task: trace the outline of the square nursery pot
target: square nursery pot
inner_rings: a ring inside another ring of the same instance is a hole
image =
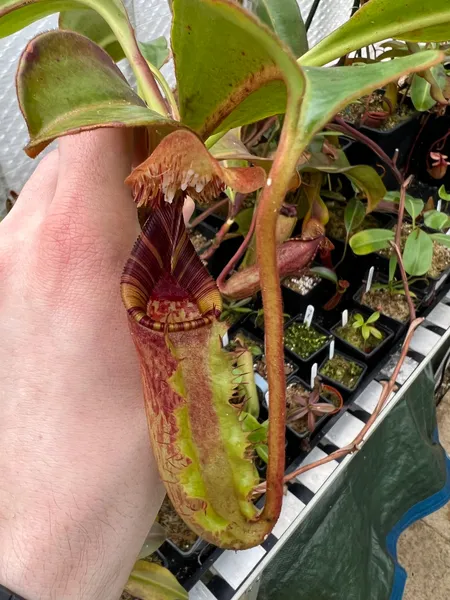
[[[264,346],[264,341],[246,330],[242,328],[237,328],[229,337],[230,341],[239,334],[241,334],[256,346],[261,348],[262,352],[260,358],[254,355],[253,362],[255,377],[255,382],[259,392],[260,390],[263,394],[267,391],[268,387],[267,379],[261,371],[262,366],[258,363],[265,361]],[[296,374],[298,370],[298,366],[291,360],[285,356],[284,358],[285,366],[285,374],[287,381]]]
[[[330,415],[324,415],[316,420],[314,431],[310,432],[307,428],[304,432],[299,432],[294,429],[291,425],[286,424],[286,428],[298,439],[304,439],[309,437],[317,433],[324,422]],[[311,392],[311,387],[298,377],[293,377],[287,382],[286,391],[290,387],[296,384],[300,385],[309,392]],[[269,393],[267,392],[264,399],[264,403],[270,414],[269,403]],[[321,394],[320,398],[320,402],[332,405],[334,404],[331,401],[325,398]]]
[[[294,350],[293,350],[286,345],[286,333],[292,325],[296,323],[303,324],[303,315],[297,315],[286,324],[284,328],[285,334],[285,338],[284,345],[289,354],[293,356],[297,360],[304,364],[314,362],[317,357],[328,347],[331,341],[331,337],[328,331],[319,325],[313,320],[311,324],[310,329],[325,337],[325,340],[322,345],[307,356],[303,357]]]
[[[183,550],[177,545],[169,538],[166,541],[167,544],[171,546],[171,547],[176,553],[181,555],[181,557],[186,558],[192,557],[193,555],[197,554],[207,545],[206,541],[199,537],[194,543],[188,550]]]
[[[314,286],[310,288],[310,281],[316,279],[307,273],[294,278],[298,280],[301,287],[304,281],[304,286],[305,294],[290,287],[286,281],[292,278],[287,278],[281,282],[281,287],[284,307],[286,312],[294,315],[305,310],[308,305],[319,305],[332,296],[335,290],[335,285],[329,281],[318,277]]]
[[[350,124],[355,127],[381,147],[388,156],[392,157],[398,148],[397,167],[401,168],[406,165],[409,153],[420,130],[421,126],[420,117],[422,113],[412,110],[410,114],[389,130],[384,130],[377,128],[364,125]],[[345,149],[345,153],[351,164],[365,164],[376,167],[380,162],[380,158],[374,153],[372,149],[365,144],[359,141],[352,141]],[[398,189],[399,184],[390,169],[386,167],[386,172],[383,178],[384,183],[387,189]]]
[[[341,326],[341,322],[336,323],[331,329],[331,333],[339,340],[339,343],[345,346],[346,350],[352,352],[363,360],[368,361],[372,359],[383,349],[385,353],[387,347],[394,337],[394,332],[377,321],[372,325],[383,332],[385,336],[375,348],[373,348],[371,352],[365,352],[340,336],[337,331]],[[360,315],[361,313],[366,320],[371,314],[361,310]],[[349,313],[349,324],[353,315],[354,315],[359,311],[354,310]]]
[[[334,357],[341,357],[347,361],[354,363],[360,367],[361,371],[357,379],[352,387],[348,387],[343,383],[333,378],[322,373],[322,370],[326,364],[330,360],[327,356],[321,364],[318,370],[318,375],[325,381],[349,394],[355,392],[365,375],[367,370],[367,365],[356,359],[350,356],[336,350]]]
[[[402,333],[409,323],[409,316],[403,321],[385,314],[380,311],[381,317],[381,324],[385,324],[388,328],[392,329],[396,337]],[[353,298],[354,303],[364,311],[376,312],[377,309],[371,307],[363,303],[362,298],[365,292],[365,284],[363,284],[354,295]],[[424,301],[424,297],[422,292],[415,289],[414,292],[417,297],[413,299],[417,311],[419,311],[422,306]],[[386,284],[388,280],[378,274],[375,275],[373,283],[379,283]]]

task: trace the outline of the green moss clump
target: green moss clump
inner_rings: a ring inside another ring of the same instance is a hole
[[[289,326],[285,332],[285,338],[284,343],[287,348],[305,360],[307,359],[324,346],[328,341],[328,336],[315,329],[312,324],[309,328],[303,323],[295,322]]]

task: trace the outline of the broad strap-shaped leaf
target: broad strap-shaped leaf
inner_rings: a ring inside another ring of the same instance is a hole
[[[365,210],[364,205],[361,201],[356,198],[352,198],[347,204],[344,213],[344,222],[347,234],[348,236],[352,231],[360,226],[364,220],[365,216]]]
[[[73,31],[84,35],[94,42],[106,51],[116,63],[125,57],[125,54],[113,31],[106,21],[94,10],[89,9],[71,10],[60,12],[58,24],[60,29]]]
[[[260,18],[262,22],[273,30],[277,35],[281,41],[285,43],[296,57],[303,55],[308,49],[307,33],[297,0],[254,0],[252,8],[253,12]]]
[[[300,93],[303,86],[303,78],[293,56],[287,53],[275,36],[266,28],[262,27],[258,21],[236,4],[225,0],[173,0],[174,20],[172,31],[172,46],[176,68],[181,118],[184,123],[198,132],[204,137],[218,130],[220,124],[226,121],[223,131],[273,115],[284,112],[286,104],[286,88],[283,80],[286,75],[293,77]]]
[[[227,327],[216,319],[221,307],[221,297],[214,282],[206,271],[187,236],[182,217],[182,200],[165,204],[150,216],[124,270],[121,287],[122,296],[129,315],[129,324],[139,357],[151,440],[161,476],[173,505],[191,529],[203,538],[218,546],[237,549],[247,548],[261,543],[270,531],[274,523],[258,518],[258,511],[250,499],[252,490],[260,481],[251,457],[251,445],[240,421],[241,412],[247,401],[243,367],[248,378],[253,377],[253,372],[248,372],[248,362],[241,360],[246,351],[227,352],[222,346],[221,339]]]
[[[354,234],[350,239],[349,244],[355,254],[360,255],[364,255],[369,254],[378,250],[384,249],[389,247],[389,242],[394,240],[395,235],[393,231],[388,229],[368,229]]]
[[[408,235],[403,252],[403,261],[405,269],[408,275],[413,276],[418,276],[425,275],[431,267],[433,254],[433,245],[431,237],[425,232],[419,229],[413,231]]]
[[[428,51],[383,63],[328,69],[311,68],[296,69],[292,57],[269,32],[262,28],[255,20],[236,5],[226,0],[175,0],[172,39],[177,75],[180,106],[182,121],[205,137],[216,132],[225,132],[236,127],[286,111],[286,85],[290,86],[292,102],[299,102],[304,94],[300,121],[298,125],[300,140],[307,144],[315,133],[348,103],[407,73],[424,70],[442,61],[443,55],[437,51]],[[197,48],[195,53],[189,52],[192,47]]]
[[[178,582],[175,576],[166,568],[156,563],[151,563],[140,559],[135,565],[127,583],[125,589],[129,594],[142,600],[188,600],[188,593]]]
[[[450,3],[440,0],[407,0],[407,2],[394,2],[390,0],[371,0],[354,14],[352,18],[324,39],[299,59],[301,64],[315,66],[324,65],[352,51],[357,50],[376,42],[391,38],[395,38],[410,41],[435,42],[447,41],[450,37]]]
[[[427,78],[419,75],[418,73],[414,74],[411,85],[411,99],[417,111],[426,111],[432,108],[436,103],[438,99],[443,103],[446,102],[441,90],[445,89],[447,78],[443,65],[438,65],[426,71]]]
[[[381,178],[372,166],[364,165],[360,165],[350,166],[346,158],[345,161],[349,165],[343,167],[339,165],[335,167],[332,162],[323,167],[321,166],[312,167],[307,163],[301,167],[301,170],[308,171],[312,171],[316,170],[328,173],[342,173],[357,187],[367,196],[367,212],[373,211],[377,205],[386,196],[386,188]]]
[[[125,53],[116,36],[111,28],[101,15],[94,10],[90,9],[80,9],[61,12],[59,18],[59,25],[60,29],[70,30],[86,36],[108,52],[115,62],[125,58]],[[169,56],[169,52],[167,41],[163,36],[149,42],[139,44],[140,49],[146,60],[159,69],[164,65]]]
[[[429,210],[424,213],[424,222],[426,226],[439,231],[445,227],[449,227],[449,218],[447,214],[436,210]]]
[[[142,559],[147,557],[154,553],[164,542],[167,539],[168,535],[166,531],[159,523],[155,521],[152,526],[142,547],[138,558]]]
[[[144,103],[129,86],[118,68],[106,52],[85,37],[69,31],[52,31],[38,36],[27,45],[20,60],[17,77],[17,88],[20,107],[27,123],[30,139],[26,149],[28,155],[35,158],[54,138],[84,130],[102,127],[125,127],[152,126],[162,133],[178,128],[180,124],[147,108]]]
[[[95,10],[107,23],[122,47],[132,67],[142,94],[149,106],[162,114],[167,114],[167,108],[156,83],[147,64],[140,53],[126,10],[121,0],[0,0],[0,37],[5,37],[48,15],[59,12],[87,8]]]
[[[408,73],[422,71],[437,64],[443,60],[443,54],[437,51],[430,50],[387,62],[349,67],[324,68],[308,67],[303,68],[306,78],[306,85],[299,126],[302,135],[309,141],[316,132],[320,130],[336,113],[352,101]]]

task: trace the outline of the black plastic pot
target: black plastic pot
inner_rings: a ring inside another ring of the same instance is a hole
[[[408,324],[408,319],[405,321],[400,321],[389,316],[379,311],[381,323],[385,325],[392,330],[397,338],[404,330]],[[364,311],[369,312],[376,312],[375,310],[362,302],[361,298],[365,291],[365,282],[353,296],[354,303]],[[417,311],[419,311],[425,300],[425,296],[418,290],[413,292],[418,296],[413,299]],[[372,283],[378,283],[387,284],[388,280],[387,277],[384,277],[377,272]]]
[[[385,334],[385,338],[381,341],[377,347],[373,349],[370,353],[366,353],[349,342],[340,336],[336,331],[341,326],[341,322],[336,323],[331,329],[331,332],[347,350],[347,351],[355,353],[359,357],[366,361],[373,359],[382,349],[386,349],[387,345],[390,343],[394,336],[394,332],[377,321],[373,325]],[[365,311],[361,311],[361,314],[366,318],[372,314]],[[357,311],[352,311],[349,315],[349,323],[351,318]]]
[[[324,415],[316,420],[316,424],[313,432],[308,431],[307,429],[304,433],[300,433],[294,430],[291,426],[287,424],[286,427],[296,438],[300,439],[304,439],[310,437],[318,432],[324,422],[330,415]],[[307,384],[300,378],[295,376],[290,378],[287,383],[286,389],[293,384],[298,384],[307,390],[311,392],[311,387]],[[320,402],[329,404],[333,406],[333,403],[324,397],[320,396]],[[264,398],[264,403],[266,407],[270,412],[267,392]]]
[[[230,341],[240,333],[247,338],[253,342],[262,349],[262,356],[264,356],[264,341],[258,337],[249,332],[248,330],[241,327],[237,327],[229,337]],[[255,382],[258,388],[262,390],[263,394],[267,389],[268,385],[266,379],[255,370],[254,372],[255,376]],[[292,367],[292,372],[286,376],[287,380],[295,376],[298,371],[298,365],[296,365],[294,361],[285,356],[284,359],[285,363],[289,363]],[[254,363],[255,361],[257,357],[254,357]]]
[[[410,150],[420,130],[420,122],[419,118],[422,113],[412,113],[408,118],[401,122],[395,127],[388,131],[382,131],[370,127],[362,126],[358,129],[381,147],[388,156],[392,159],[397,149],[399,151],[396,165],[400,169],[405,166]],[[386,170],[383,180],[388,190],[393,190],[398,189],[399,183],[391,171],[373,151],[366,145],[359,141],[355,141],[346,147],[345,152],[349,160],[352,165],[363,164],[374,166],[381,163]]]
[[[322,279],[308,294],[302,295],[295,291],[287,287],[282,283],[281,288],[285,312],[294,315],[304,311],[308,305],[314,305],[315,307],[319,307],[325,303],[335,293],[335,285],[329,281]]]
[[[209,544],[204,540],[202,538],[198,538],[189,550],[185,551],[180,548],[169,538],[165,541],[178,553],[183,557],[191,557],[196,554],[200,552],[202,548]]]
[[[306,358],[302,358],[302,357],[292,350],[285,346],[285,350],[297,360],[304,364],[315,362],[315,359],[327,349],[331,341],[331,337],[329,331],[328,331],[316,323],[314,319],[313,320],[310,327],[328,337],[324,345],[312,354]],[[295,317],[286,323],[284,330],[286,331],[293,323],[298,322],[303,322],[304,315],[299,314]]]
[[[329,360],[328,356],[323,360],[318,370],[318,374],[325,382],[329,382],[330,384],[335,386],[348,394],[352,394],[356,391],[365,375],[367,370],[367,365],[360,361],[348,355],[336,350],[335,355],[340,355],[345,359],[358,365],[362,367],[362,371],[356,384],[353,388],[348,388],[342,383],[327,376],[322,374],[321,370],[325,364]]]

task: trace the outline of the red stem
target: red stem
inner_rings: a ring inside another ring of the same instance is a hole
[[[241,245],[235,254],[230,260],[224,268],[217,279],[216,283],[220,292],[224,285],[225,280],[228,275],[233,269],[237,263],[244,254],[248,247],[253,236],[255,230],[257,214],[258,210],[256,206],[253,214],[252,219],[249,230],[243,241]]]
[[[220,208],[225,205],[229,202],[229,198],[224,198],[208,208],[202,212],[189,224],[188,229],[192,229],[199,225],[204,220],[209,216],[213,214]]]
[[[388,155],[372,140],[358,130],[354,128],[339,117],[335,118],[336,123],[328,124],[327,128],[335,131],[339,131],[347,134],[368,146],[391,170],[400,185],[403,185],[404,178],[396,166]]]

